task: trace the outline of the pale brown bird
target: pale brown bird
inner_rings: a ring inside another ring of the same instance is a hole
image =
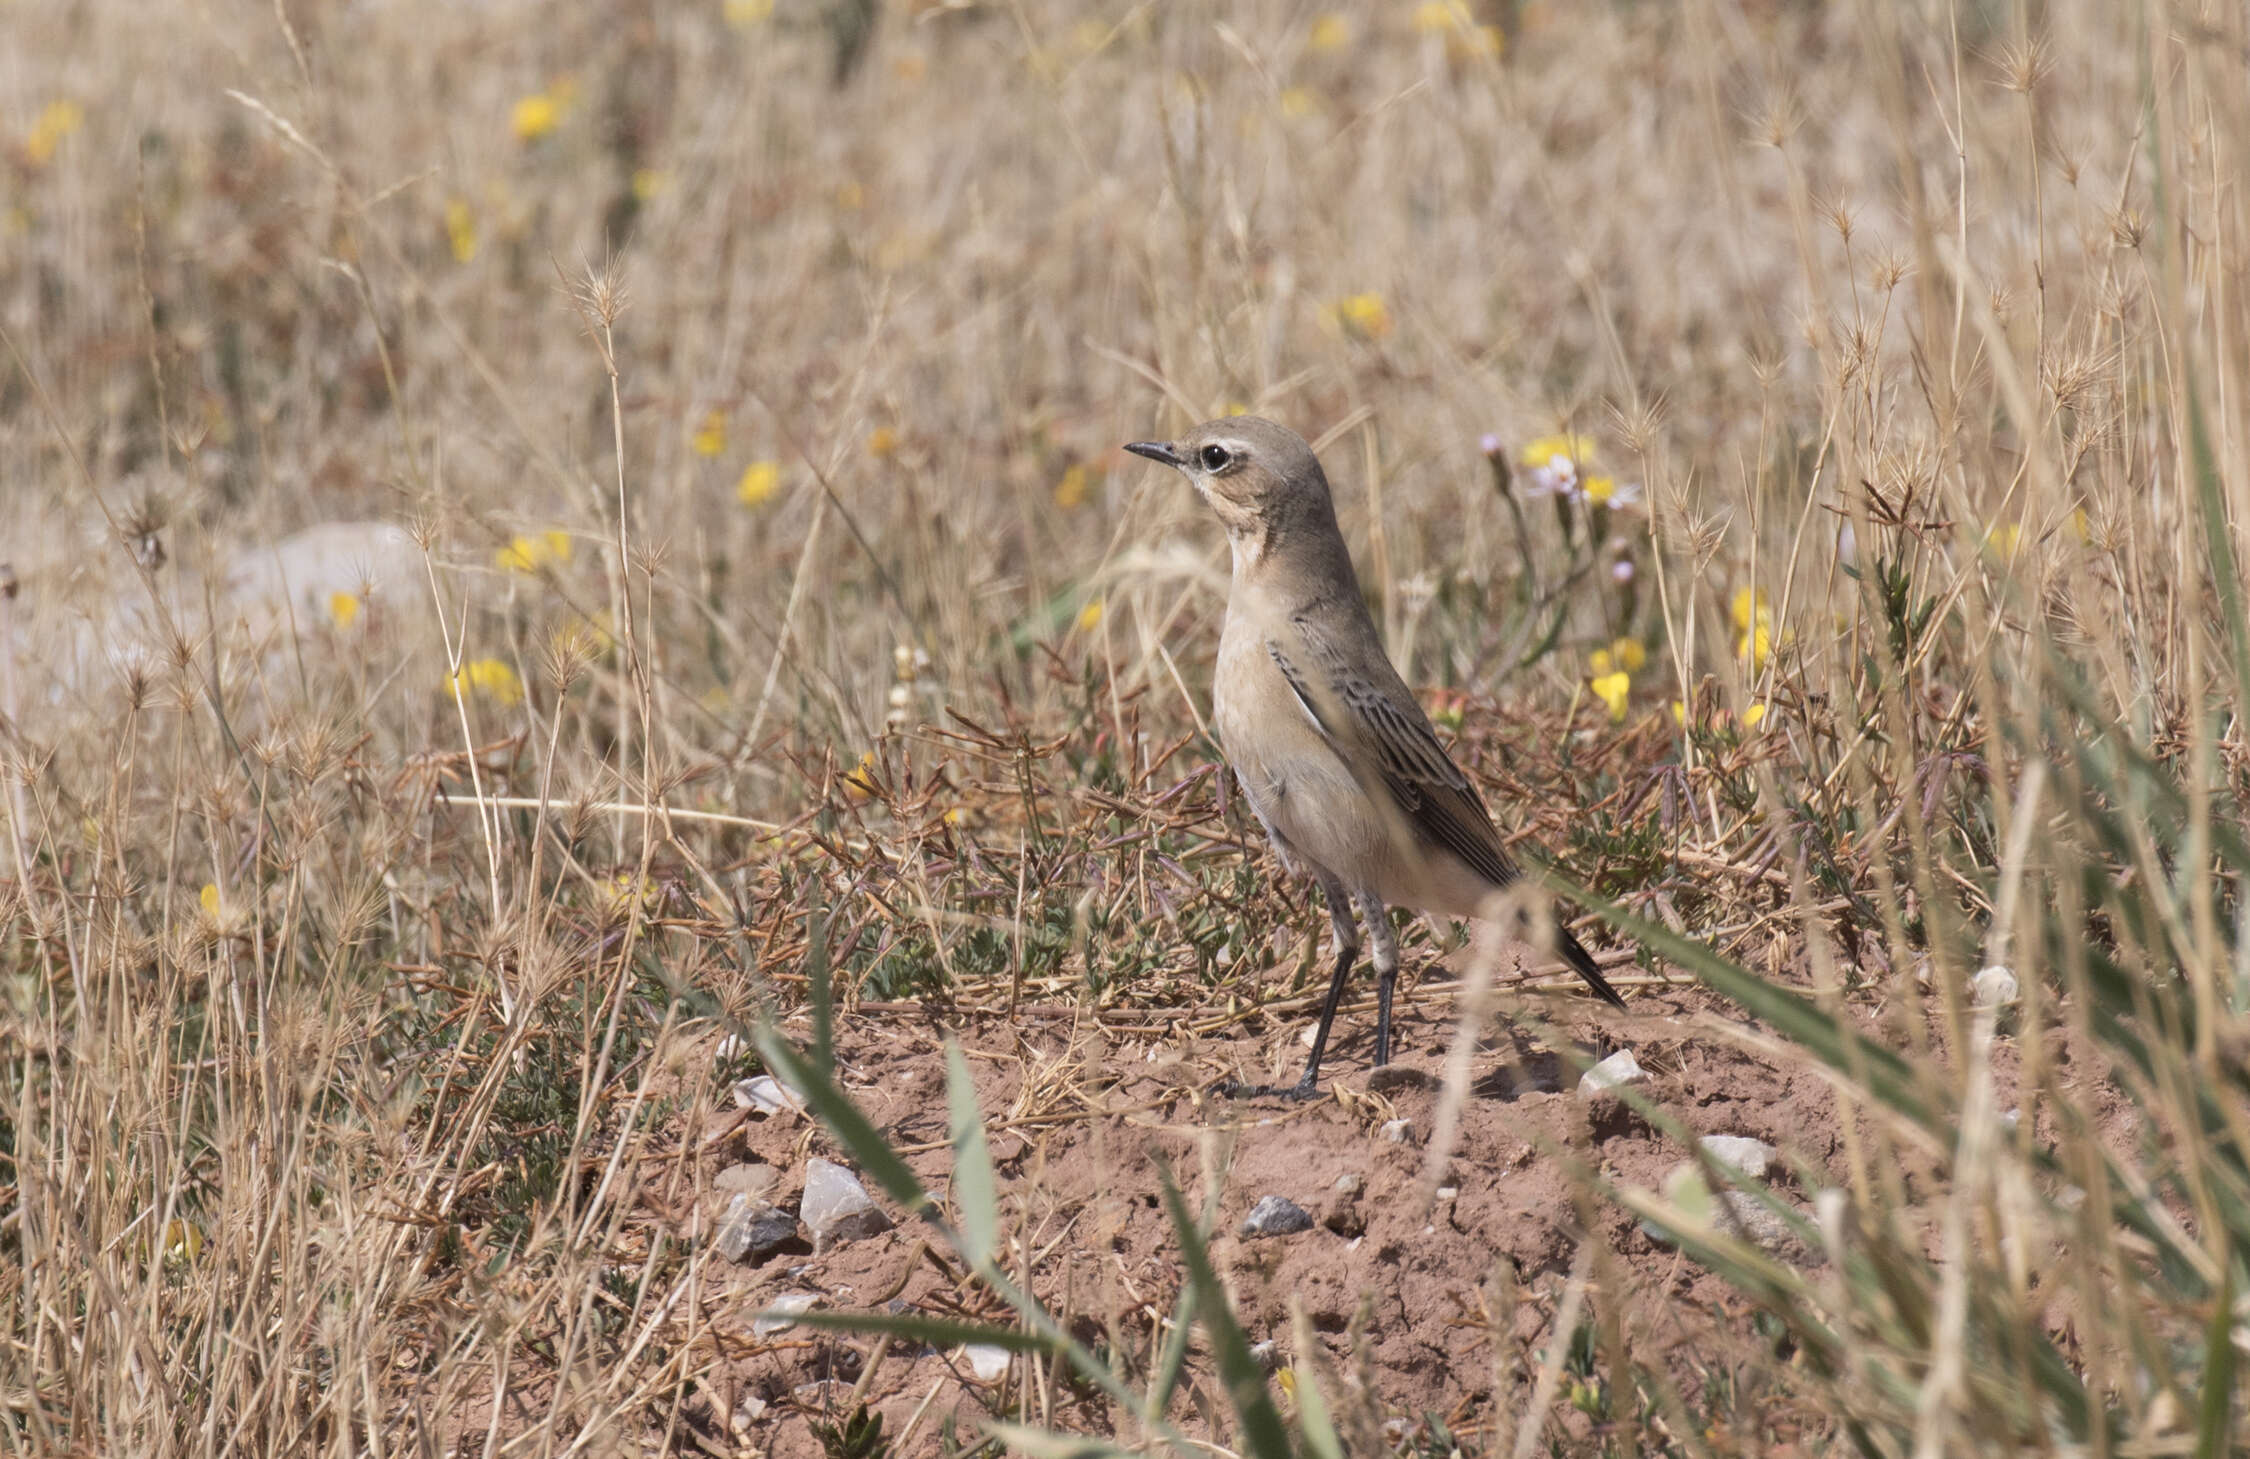
[[[1220,518],[1233,552],[1231,585],[1214,679],[1214,728],[1247,799],[1288,868],[1308,871],[1324,890],[1338,953],[1303,1079],[1296,1085],[1243,1092],[1311,1097],[1343,989],[1362,945],[1353,910],[1365,924],[1379,986],[1374,1066],[1386,1065],[1399,949],[1386,910],[1392,904],[1453,916],[1483,916],[1491,895],[1521,879],[1476,787],[1448,756],[1419,704],[1389,660],[1363,599],[1322,468],[1308,443],[1284,426],[1251,416],[1205,422],[1174,442],[1135,442],[1124,449],[1181,471]],[[1580,942],[1559,925],[1553,930],[1560,953],[1598,995],[1617,1007],[1624,1004]]]

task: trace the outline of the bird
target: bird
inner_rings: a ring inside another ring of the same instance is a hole
[[[1175,440],[1128,442],[1123,450],[1180,471],[1222,523],[1231,551],[1231,581],[1214,675],[1213,728],[1237,782],[1287,871],[1309,873],[1322,889],[1331,919],[1336,958],[1304,1074],[1296,1086],[1232,1086],[1238,1094],[1313,1099],[1331,1026],[1362,946],[1357,922],[1364,922],[1379,991],[1373,1067],[1388,1064],[1399,946],[1387,912],[1394,905],[1463,918],[1487,915],[1493,897],[1524,875],[1498,833],[1478,788],[1454,762],[1383,648],[1338,524],[1328,480],[1311,445],[1285,425],[1246,415],[1205,422]],[[1598,996],[1620,1009],[1625,1005],[1580,941],[1559,924],[1553,929],[1559,953]]]

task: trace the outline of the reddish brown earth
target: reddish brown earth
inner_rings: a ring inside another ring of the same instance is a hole
[[[1169,1318],[1180,1287],[1177,1247],[1160,1198],[1159,1161],[1168,1164],[1198,1207],[1219,1180],[1215,1257],[1253,1342],[1274,1339],[1278,1361],[1293,1363],[1292,1300],[1346,1373],[1370,1372],[1384,1414],[1411,1422],[1428,1413],[1471,1429],[1489,1412],[1496,1362],[1527,1395],[1582,1239],[1582,1208],[1612,1257],[1636,1360],[1671,1371],[1692,1400],[1706,1380],[1754,1385],[1773,1362],[1749,1327],[1747,1304],[1571,1176],[1585,1160],[1612,1180],[1653,1190],[1689,1153],[1614,1097],[1579,1099],[1576,1069],[1518,1025],[1499,1020],[1474,1062],[1474,1089],[1437,1197],[1423,1178],[1441,1071],[1454,1030],[1452,999],[1425,997],[1402,1008],[1396,1066],[1369,1089],[1370,1017],[1347,1014],[1328,1068],[1331,1096],[1311,1105],[1218,1099],[1204,1091],[1229,1074],[1264,1080],[1298,1064],[1300,1019],[1231,1042],[1116,1035],[1064,1008],[972,1022],[957,1031],[971,1062],[999,1173],[1013,1268],[1031,1262],[1033,1288],[1088,1341],[1114,1333],[1126,1352],[1145,1351],[1157,1315]],[[752,1314],[784,1293],[818,1293],[823,1306],[850,1309],[885,1303],[935,1315],[1006,1317],[1005,1308],[919,1250],[927,1228],[912,1223],[814,1255],[809,1245],[749,1266],[714,1261],[702,1304],[731,1358],[688,1416],[719,1451],[737,1443],[778,1455],[822,1452],[813,1427],[847,1409],[868,1341],[795,1331],[754,1338]],[[1648,990],[1621,1016],[1579,998],[1501,1001],[1560,1021],[1572,1040],[1630,1046],[1651,1077],[1636,1088],[1696,1132],[1756,1136],[1781,1148],[1785,1166],[1841,1174],[1833,1095],[1822,1078],[1788,1057],[1763,1058],[1698,989]],[[898,1346],[883,1357],[864,1394],[893,1436],[914,1424],[903,1453],[929,1453],[941,1424],[971,1439],[985,1415],[1008,1411],[1069,1429],[1108,1428],[1107,1411],[1019,1361],[1002,1384],[977,1385],[958,1356]],[[941,1191],[949,1169],[942,1026],[934,1016],[905,1012],[842,1019],[837,1056],[847,1087],[894,1144],[911,1148],[917,1174]],[[808,1153],[846,1159],[822,1129],[790,1114],[750,1120],[705,1146],[698,1182],[741,1160],[775,1167],[779,1202],[794,1209]],[[1235,1233],[1260,1196],[1280,1193],[1320,1218],[1344,1176],[1361,1178],[1357,1223],[1256,1240]],[[1222,1402],[1198,1343],[1191,1388],[1172,1412],[1192,1432],[1209,1432]],[[648,1193],[682,1230],[695,1224],[696,1196],[688,1190]],[[1386,1142],[1379,1128],[1393,1117],[1413,1121],[1412,1143]],[[1488,1285],[1500,1266],[1514,1272],[1513,1299]],[[1355,1323],[1366,1341],[1350,1359]]]

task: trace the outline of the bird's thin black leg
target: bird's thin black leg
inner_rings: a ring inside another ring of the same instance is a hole
[[[1360,949],[1360,936],[1353,912],[1353,899],[1342,883],[1331,875],[1319,871],[1320,881],[1330,909],[1337,959],[1323,1005],[1310,1056],[1303,1078],[1294,1086],[1273,1085],[1251,1086],[1230,1081],[1220,1087],[1220,1092],[1237,1097],[1275,1096],[1308,1100],[1318,1094],[1317,1078],[1326,1045],[1344,990]]]
[[[1317,1092],[1317,1079],[1327,1040],[1339,1007],[1342,994],[1359,951],[1356,938],[1342,945],[1326,996],[1305,1073],[1297,1086],[1285,1092],[1296,1098],[1312,1098]]]

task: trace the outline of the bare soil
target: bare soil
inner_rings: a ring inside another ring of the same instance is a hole
[[[1535,1376],[1588,1219],[1627,1295],[1626,1326],[1637,1354],[1659,1359],[1686,1384],[1730,1380],[1762,1340],[1747,1327],[1747,1306],[1614,1205],[1589,1199],[1572,1166],[1652,1189],[1689,1153],[1617,1098],[1576,1095],[1580,1063],[1600,1048],[1631,1047],[1650,1077],[1635,1088],[1700,1133],[1750,1135],[1777,1145],[1792,1170],[1830,1173],[1840,1162],[1833,1093],[1816,1073],[1728,1038],[1708,996],[1686,987],[1640,997],[1629,1015],[1611,1015],[1581,997],[1501,1001],[1559,1024],[1575,1047],[1551,1049],[1504,1016],[1479,1052],[1458,1140],[1437,1183],[1425,1178],[1442,1068],[1456,1026],[1450,997],[1405,1001],[1393,1068],[1371,1078],[1372,1016],[1347,1012],[1328,1067],[1328,1096],[1311,1104],[1221,1098],[1207,1091],[1227,1077],[1267,1079],[1297,1070],[1304,1020],[1261,1020],[1232,1040],[1116,1034],[1067,1008],[974,1021],[954,1031],[969,1055],[1003,1187],[1003,1204],[1035,1290],[1088,1340],[1144,1353],[1159,1315],[1169,1319],[1182,1280],[1158,1174],[1168,1166],[1197,1207],[1216,1193],[1215,1257],[1253,1342],[1273,1340],[1275,1362],[1293,1363],[1292,1302],[1348,1375],[1367,1374],[1386,1414],[1474,1429],[1489,1404],[1497,1369],[1525,1391]],[[709,1440],[784,1455],[822,1453],[815,1425],[841,1418],[863,1373],[853,1344],[802,1330],[754,1338],[752,1315],[785,1293],[817,1293],[823,1306],[1005,1316],[924,1252],[912,1223],[826,1251],[784,1251],[755,1266],[715,1265],[702,1301],[738,1354],[690,1419]],[[1004,1381],[978,1384],[959,1354],[899,1348],[885,1355],[862,1395],[893,1436],[914,1425],[903,1453],[929,1452],[942,1425],[969,1439],[984,1415],[1010,1411],[1070,1428],[1107,1428],[1107,1410],[1019,1360]],[[837,1054],[848,1088],[935,1190],[949,1173],[942,1022],[933,1012],[843,1019]],[[842,1155],[810,1120],[748,1117],[705,1148],[698,1181],[739,1160],[772,1165],[785,1207],[800,1195],[807,1154]],[[1240,1220],[1266,1194],[1284,1195],[1326,1222],[1294,1236],[1244,1238]],[[1202,1361],[1173,1417],[1201,1432],[1221,1407]],[[724,1202],[683,1191],[649,1196],[686,1234]],[[1496,1311],[1495,1270],[1513,1274],[1513,1299]],[[1338,1181],[1361,1181],[1354,1211],[1339,1210]],[[1408,1141],[1386,1140],[1381,1127],[1395,1118],[1412,1122]]]

